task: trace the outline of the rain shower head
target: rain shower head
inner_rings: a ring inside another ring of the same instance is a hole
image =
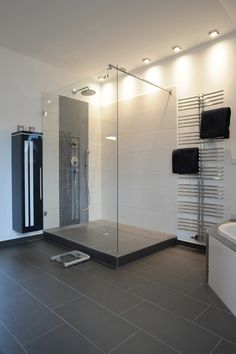
[[[92,96],[96,94],[96,91],[92,89],[91,89],[87,86],[85,87],[84,87],[80,89],[74,89],[73,88],[72,93],[75,94],[79,92],[81,92],[81,95],[86,96]]]

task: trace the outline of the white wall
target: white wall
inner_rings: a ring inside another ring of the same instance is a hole
[[[26,126],[35,126],[38,131],[42,131],[42,108],[41,101],[42,91],[52,91],[70,82],[74,81],[75,75],[52,66],[8,50],[4,48],[0,47],[0,66],[1,70],[0,77],[0,194],[1,198],[0,209],[0,241],[23,236],[20,234],[15,233],[12,229],[11,175],[11,133],[15,131],[18,124]]]
[[[236,72],[235,68],[236,56],[236,32],[223,37],[176,56],[167,59],[147,67],[145,66],[133,72],[134,73],[164,87],[169,87],[176,86],[179,99],[182,98],[205,92],[203,93],[224,89],[225,93],[225,106],[230,106],[232,110],[231,123],[231,137],[222,144],[226,149],[225,160],[225,198],[224,202],[225,206],[225,219],[230,218],[232,214],[236,214],[236,165],[233,165],[231,158],[236,156]],[[152,89],[146,85],[141,85],[137,80],[136,83],[129,78],[125,77],[121,78],[119,84],[119,98],[123,99],[147,93]],[[103,87],[104,96],[103,100],[106,105],[108,96],[110,101],[115,101],[116,95],[115,87],[108,83]],[[168,220],[165,227],[168,228]]]
[[[176,94],[174,88],[171,95],[160,90],[156,90],[147,94],[132,97],[119,101],[118,134],[118,189],[119,223],[175,234],[176,230],[176,176],[171,174],[171,154],[176,145]],[[116,142],[106,138],[117,135],[116,103],[103,106],[101,138],[102,142],[102,219],[116,221],[117,215],[117,189],[116,176],[117,172],[116,159]],[[134,85],[137,85],[137,80],[132,79]],[[120,94],[125,94],[126,90],[122,90]]]

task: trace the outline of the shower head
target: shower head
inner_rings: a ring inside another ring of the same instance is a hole
[[[92,89],[91,89],[87,86],[85,87],[84,87],[80,89],[74,89],[73,88],[72,93],[75,94],[79,92],[81,92],[81,95],[86,96],[91,96],[96,94],[96,91]]]
[[[88,88],[86,89],[81,91],[81,94],[85,96],[92,96],[96,94],[96,91],[92,89]]]

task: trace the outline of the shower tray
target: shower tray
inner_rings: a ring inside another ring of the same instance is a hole
[[[51,257],[51,261],[56,261],[60,263],[62,263],[65,268],[75,265],[88,260],[90,259],[90,256],[87,254],[76,250],[72,250],[74,251],[71,251],[54,256]]]

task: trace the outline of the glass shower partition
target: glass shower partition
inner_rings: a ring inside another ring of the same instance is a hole
[[[176,177],[171,171],[171,154],[177,143],[176,96],[175,89],[161,89],[150,82],[158,82],[159,78],[153,68],[143,74],[144,81],[112,66],[104,75],[104,72],[66,87],[54,93],[45,94],[43,98],[44,164],[44,228],[46,237],[61,242],[66,246],[89,254],[98,260],[113,266],[119,266],[161,249],[176,242],[176,216],[177,212]]]
[[[88,248],[91,256],[99,252],[100,261],[105,261],[108,256],[117,256],[118,233],[117,224],[117,119],[116,87],[112,83],[105,93],[100,80],[104,73],[99,73],[91,77],[68,86],[53,93],[44,93],[43,98],[43,153],[44,207],[44,226],[45,236],[57,242],[61,242],[67,247],[75,249],[77,244],[79,249],[86,252]]]

